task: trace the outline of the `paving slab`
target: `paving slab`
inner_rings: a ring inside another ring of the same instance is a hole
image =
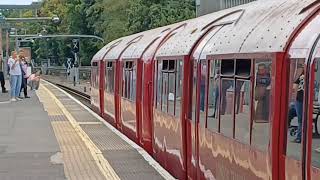
[[[31,98],[16,102],[3,102],[9,100],[9,94],[0,94],[0,115],[0,180],[25,180],[43,179],[50,180],[62,180],[66,179],[64,172],[63,164],[57,164],[50,159],[61,150],[60,149],[56,139],[48,116],[34,91],[29,92]]]

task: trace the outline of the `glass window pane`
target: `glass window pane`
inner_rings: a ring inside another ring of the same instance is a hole
[[[196,93],[197,81],[197,64],[198,63],[194,62],[193,69],[193,81],[192,96],[192,119],[195,123],[196,117],[196,104],[197,104],[196,100],[196,96],[197,92]]]
[[[155,93],[156,103],[156,108],[160,110],[161,108],[161,102],[162,98],[161,100],[162,88],[162,72],[161,74],[162,65],[161,61],[156,61],[156,68],[155,75],[156,73],[155,80],[155,88],[154,86],[155,90],[154,89]]]
[[[218,131],[218,123],[219,95],[219,70],[220,72],[219,66],[219,62],[217,61],[210,61],[209,81],[208,94],[208,109],[207,128],[208,128],[215,131]]]
[[[237,59],[236,62],[236,74],[237,76],[241,76],[245,77],[250,76],[251,72],[251,60],[249,59]]]
[[[162,82],[162,95],[161,93],[162,101],[162,109],[160,109],[164,112],[167,112],[168,109],[167,108],[168,104],[167,106],[168,100],[168,89],[169,85],[168,76],[169,78],[168,73],[161,72],[163,73],[161,73],[162,75],[162,80],[161,78]]]
[[[222,79],[221,82],[221,96],[220,105],[221,103],[220,110],[220,132],[226,136],[229,137],[233,137],[233,121],[234,101],[234,80],[228,79]]]
[[[200,81],[200,118],[199,116],[200,124],[204,126],[205,126],[206,120],[207,101],[206,95],[207,79],[207,62],[205,61],[201,61],[201,67],[200,74],[201,72]]]
[[[315,64],[315,68],[313,71],[315,76],[314,87],[314,100],[313,104],[314,104],[313,108],[312,127],[313,136],[312,141],[312,166],[315,167],[320,168],[320,137],[319,133],[320,125],[319,119],[320,115],[320,95],[319,91],[320,77],[320,69],[319,71],[320,63],[320,59],[316,59]]]
[[[287,146],[287,156],[291,156],[297,160],[301,160],[301,133],[298,132],[301,130],[302,120],[302,108],[303,94],[302,97],[303,91],[303,84],[304,72],[303,74],[304,68],[304,59],[291,59],[290,62],[289,93],[288,91],[289,97],[288,123]]]
[[[235,110],[236,117],[235,115],[235,138],[239,140],[241,142],[248,144],[250,144],[250,129],[251,109],[251,94],[250,96],[251,90],[250,81],[237,80],[236,82],[235,99],[236,103]]]
[[[136,97],[136,77],[137,79],[136,70],[136,62],[133,62],[132,65],[131,81],[131,86],[130,84],[131,89],[130,90],[130,100],[134,101],[135,103]]]
[[[254,99],[254,110],[252,126],[252,145],[259,149],[263,150],[267,150],[268,145],[269,143],[270,113],[271,87],[271,60],[256,60],[255,65],[255,76]]]
[[[175,111],[176,109],[175,116],[180,117],[181,109],[182,103],[181,105],[181,100],[183,92],[183,62],[182,60],[178,60],[177,63],[177,67],[176,72],[177,70],[176,81],[176,106]]]
[[[169,82],[168,83],[169,87],[168,100],[168,113],[171,115],[176,115],[174,114],[175,112],[175,107],[176,91],[176,74],[174,73],[165,73],[168,74],[169,78]]]
[[[234,68],[235,64],[235,63],[234,59],[225,59],[227,60],[222,60],[221,63],[221,74],[224,75],[234,75],[235,67]]]

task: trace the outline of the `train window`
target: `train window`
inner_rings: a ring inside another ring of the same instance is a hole
[[[115,80],[114,82],[115,66],[115,62],[110,62],[110,61],[106,63],[107,67],[106,66],[105,77],[105,91],[108,93],[114,93],[114,86]]]
[[[221,75],[229,75],[233,76],[234,74],[235,67],[234,66],[235,62],[234,59],[225,59],[227,60],[222,60],[221,63]]]
[[[209,76],[208,85],[208,111],[207,116],[208,114],[207,121],[207,128],[211,130],[218,131],[218,116],[219,110],[218,112],[219,102],[219,76],[220,66],[219,61],[209,61],[208,67],[209,71],[208,78]]]
[[[92,66],[98,66],[98,62],[94,62],[93,61]]]
[[[252,140],[251,145],[261,150],[267,150],[269,142],[270,114],[270,110],[271,88],[271,60],[263,60],[257,59],[255,62],[255,81],[254,92],[253,96],[254,96],[253,100],[254,109],[252,125]]]
[[[250,96],[251,90],[251,82],[247,80],[237,80],[236,82],[235,95],[235,138],[244,143],[249,144],[250,144],[250,129],[251,109],[251,94]]]
[[[196,111],[197,103],[196,101],[197,97],[196,99],[197,95],[197,64],[198,63],[194,62],[193,67],[193,81],[192,96],[192,119],[195,123],[196,119]]]
[[[249,59],[237,59],[236,62],[236,75],[239,76],[245,77],[250,76],[251,70],[251,60]]]
[[[112,68],[112,64],[114,63],[110,62],[107,62],[107,68]]]
[[[220,132],[226,136],[229,137],[233,137],[233,130],[234,126],[233,122],[234,100],[234,79],[228,79],[223,78],[222,80],[221,78],[221,93],[220,106],[221,104],[220,111]]]
[[[125,61],[124,64],[122,80],[122,97],[132,101],[135,101],[136,93],[136,62],[132,61]]]
[[[176,71],[176,86],[175,95],[176,99],[175,108],[175,116],[178,116],[179,118],[181,111],[181,99],[183,92],[183,61],[181,60],[179,60],[175,62],[177,62]]]
[[[161,105],[162,100],[161,98],[162,90],[161,86],[162,88],[162,73],[158,73],[160,72],[158,71],[162,69],[162,62],[160,61],[156,61],[155,74],[154,87],[155,101],[155,108],[159,110],[161,110]]]
[[[314,87],[314,101],[312,122],[313,126],[311,130],[312,130],[313,134],[312,143],[312,166],[319,168],[320,168],[320,136],[319,132],[320,126],[319,120],[320,110],[320,71],[319,69],[320,65],[320,59],[316,59],[315,62],[315,68],[313,71],[315,76]]]
[[[177,88],[176,85],[176,74],[174,73],[169,73],[168,76],[169,76],[168,91],[169,92],[168,95],[168,113],[172,115],[175,115],[175,107],[177,98],[174,98],[177,96],[176,91],[177,93],[176,88]]]
[[[290,67],[289,92],[289,100],[287,130],[287,156],[293,157],[295,159],[301,161],[301,134],[302,114],[303,92],[304,84],[303,86],[304,72],[304,59],[290,59]]]
[[[161,61],[158,61],[157,66],[157,73],[156,77],[158,77],[157,82],[156,80],[156,85],[158,88],[156,90],[156,96],[157,108],[163,112],[165,112],[171,115],[178,116],[180,115],[181,109],[182,82],[182,61],[180,60],[165,60]]]
[[[207,92],[206,94],[207,88],[207,83],[208,85],[207,78],[208,73],[207,62],[205,61],[201,61],[201,65],[200,74],[201,74],[200,79],[200,115],[199,113],[200,124],[204,124],[206,123],[207,115],[206,117],[207,107]]]

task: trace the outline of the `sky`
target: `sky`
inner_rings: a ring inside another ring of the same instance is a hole
[[[18,5],[28,5],[32,3],[32,1],[35,1],[33,0],[0,0],[0,4],[4,5],[3,4]]]

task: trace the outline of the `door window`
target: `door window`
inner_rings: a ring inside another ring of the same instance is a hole
[[[302,130],[303,105],[304,81],[304,63],[305,59],[301,58],[301,59],[298,58],[294,59],[290,59],[290,70],[289,85],[288,89],[289,89],[288,95],[289,101],[288,99],[289,105],[288,109],[287,130],[287,156],[293,157],[295,159],[301,161],[301,157],[302,148],[301,144]]]
[[[183,64],[182,60],[160,60],[156,62],[156,74],[155,89],[156,105],[156,109],[171,115],[179,117],[181,112],[181,101],[182,93],[183,69]]]
[[[313,88],[314,86],[313,93],[314,91],[313,98],[313,113],[311,121],[312,121],[312,127],[308,130],[312,130],[312,147],[311,158],[312,166],[316,167],[320,169],[320,136],[319,132],[320,126],[319,120],[320,116],[320,92],[319,94],[320,86],[320,69],[319,71],[320,63],[320,59],[315,59],[313,71],[310,71],[314,73],[314,81]]]

